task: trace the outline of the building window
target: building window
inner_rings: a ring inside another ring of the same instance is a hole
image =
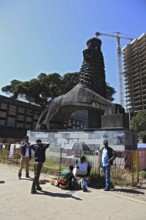
[[[17,118],[18,121],[24,121],[24,116],[22,115],[18,115]]]
[[[0,125],[6,126],[5,125],[6,121],[1,119],[0,120]]]
[[[19,107],[18,110],[18,112],[24,114],[25,112],[25,108]]]
[[[23,123],[17,122],[17,123],[16,127],[21,128],[23,128]]]
[[[5,103],[0,103],[0,108],[3,109],[7,110],[7,104]]]
[[[8,114],[11,115],[16,115],[16,106],[10,105],[9,108]]]
[[[0,118],[6,118],[6,112],[0,111]]]

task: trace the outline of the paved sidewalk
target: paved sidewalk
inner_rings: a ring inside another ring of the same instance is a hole
[[[6,165],[0,164],[0,220],[44,220],[48,219],[57,220],[72,220],[76,219],[83,220],[126,220],[146,220],[146,200],[144,200],[132,197],[126,196],[128,194],[120,193],[118,190],[114,191],[105,192],[102,190],[100,190],[89,188],[89,192],[61,190],[61,189],[51,185],[48,180],[46,184],[42,185],[43,191],[36,194],[30,194],[30,192],[32,181],[28,179],[23,178],[23,175],[21,180],[18,180],[17,175],[17,168],[10,165]],[[41,174],[41,178],[44,179],[49,180],[49,175]]]

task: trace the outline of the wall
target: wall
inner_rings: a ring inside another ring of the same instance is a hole
[[[55,147],[59,147],[64,148],[68,144],[70,144],[76,142],[83,142],[87,144],[90,148],[91,149],[98,149],[102,147],[103,145],[103,140],[108,140],[110,146],[115,150],[132,150],[137,149],[137,145],[136,140],[134,133],[128,130],[122,129],[101,129],[99,130],[94,130],[74,131],[75,130],[69,131],[68,130],[58,131],[60,130],[52,131],[45,132],[41,131],[29,131],[28,130],[27,135],[31,138],[29,139],[31,143],[35,143],[36,139],[40,139],[44,142],[50,142],[50,146]]]

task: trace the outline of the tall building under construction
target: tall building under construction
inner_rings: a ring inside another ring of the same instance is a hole
[[[134,116],[138,112],[146,109],[146,33],[144,33],[138,38],[134,40],[123,48],[124,64],[124,75],[125,83],[126,103],[126,109],[130,114]]]

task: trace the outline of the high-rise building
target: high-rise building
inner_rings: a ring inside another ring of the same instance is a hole
[[[134,40],[123,48],[124,64],[124,77],[125,81],[126,105],[126,109],[130,114],[134,116],[138,112],[146,109],[146,33],[144,33],[138,38]]]

